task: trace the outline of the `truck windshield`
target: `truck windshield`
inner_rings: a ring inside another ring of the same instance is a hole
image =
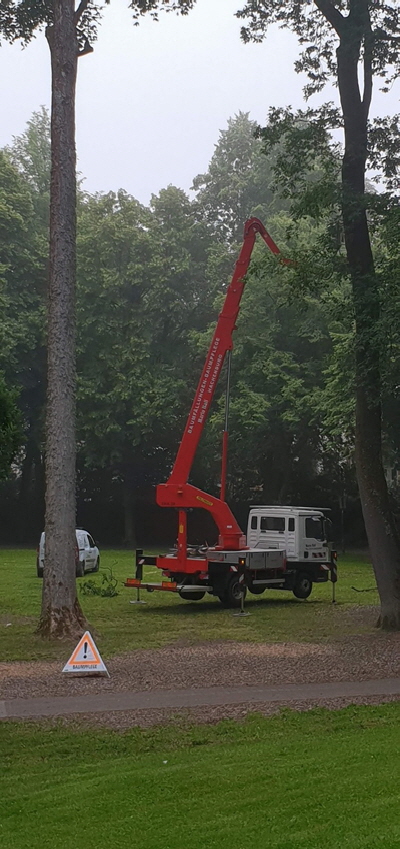
[[[307,538],[313,538],[322,541],[325,539],[325,536],[323,520],[319,517],[307,517],[305,521],[305,529]]]

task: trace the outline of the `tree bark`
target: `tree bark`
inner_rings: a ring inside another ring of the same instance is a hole
[[[339,90],[344,119],[345,145],[342,170],[342,209],[346,250],[351,276],[355,314],[356,415],[355,458],[358,486],[371,556],[381,603],[381,611],[378,625],[386,629],[400,629],[400,543],[390,508],[387,487],[382,464],[382,432],[380,394],[381,386],[379,342],[377,328],[380,312],[378,283],[375,272],[364,199],[367,150],[367,122],[372,90],[372,76],[368,44],[370,33],[368,5],[364,0],[358,0],[352,5],[353,15],[344,20],[340,34],[340,45],[337,51]],[[364,44],[364,95],[361,99],[358,75],[358,68],[362,40]]]
[[[74,0],[53,0],[54,23],[46,32],[51,54],[52,86],[51,142],[52,148],[50,207],[50,272],[48,306],[48,375],[46,433],[46,474],[45,561],[41,616],[37,631],[46,638],[79,636],[87,625],[77,598],[75,572],[75,526],[76,504],[75,481],[76,448],[75,439],[75,320],[76,200],[75,105],[75,95],[78,49],[76,34]]]

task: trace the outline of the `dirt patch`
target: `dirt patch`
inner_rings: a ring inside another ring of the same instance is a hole
[[[14,625],[28,625],[35,622],[35,617],[29,616],[19,616],[8,614],[2,614],[0,617],[0,626],[7,627],[11,627]]]

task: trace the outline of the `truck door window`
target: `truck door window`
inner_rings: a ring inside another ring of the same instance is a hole
[[[288,519],[288,530],[289,532],[293,532],[295,529],[295,519],[291,517],[291,518]]]
[[[313,538],[322,541],[325,539],[324,534],[323,521],[318,517],[307,517],[305,521],[305,525],[306,535],[307,538]]]
[[[257,529],[258,523],[258,517],[256,516],[252,516],[251,521],[251,529]]]
[[[269,517],[263,516],[261,518],[260,525],[261,531],[277,531],[281,533],[285,531],[285,517]]]
[[[324,525],[325,537],[324,537],[327,541],[332,542],[333,540],[333,527],[332,522],[329,518],[325,518],[324,521]]]

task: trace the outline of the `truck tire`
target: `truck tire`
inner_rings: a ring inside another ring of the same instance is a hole
[[[182,599],[186,601],[198,601],[204,598],[205,594],[206,593],[201,591],[195,592],[186,592],[186,594],[184,590],[180,590],[179,594]]]
[[[312,581],[309,575],[305,572],[300,572],[296,577],[294,586],[293,591],[294,596],[299,599],[305,599],[309,597],[312,591]]]
[[[37,573],[37,577],[39,578],[43,578],[43,566],[42,568],[39,564],[39,558],[37,558],[36,565]]]
[[[240,582],[238,573],[229,574],[223,593],[219,594],[219,598],[223,606],[227,608],[236,608],[241,606],[241,596],[243,591],[246,598],[247,589],[246,585]]]
[[[76,564],[76,577],[83,577],[85,572],[84,568],[85,564],[84,561],[79,560]]]
[[[249,588],[248,586],[249,592],[250,592],[255,595],[260,595],[265,592],[266,588],[267,588],[265,585],[263,586],[258,585],[256,586],[249,584]]]
[[[93,572],[98,572],[100,567],[100,557],[99,555],[96,561],[95,568],[94,566]]]

